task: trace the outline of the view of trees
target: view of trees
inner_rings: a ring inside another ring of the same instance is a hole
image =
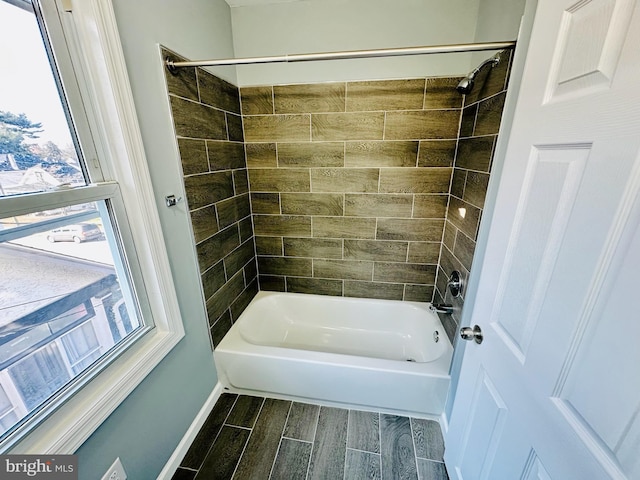
[[[77,176],[80,171],[77,155],[73,145],[69,145],[62,148],[51,141],[41,144],[30,142],[39,138],[39,134],[43,132],[41,123],[32,122],[24,113],[16,114],[0,110],[0,170],[26,170],[35,166],[39,166],[59,179],[66,177],[70,178]]]

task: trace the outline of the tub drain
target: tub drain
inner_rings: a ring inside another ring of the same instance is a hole
[[[416,362],[416,360],[412,358],[410,358],[405,361],[412,362]]]

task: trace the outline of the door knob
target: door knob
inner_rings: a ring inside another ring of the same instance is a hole
[[[475,340],[476,344],[481,344],[483,340],[483,335],[481,329],[477,324],[473,328],[469,327],[465,327],[461,328],[460,333],[461,338],[465,340]]]

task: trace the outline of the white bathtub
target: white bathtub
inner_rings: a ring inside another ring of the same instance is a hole
[[[260,291],[217,347],[214,354],[221,384],[240,392],[256,392],[323,401],[438,417],[443,411],[450,380],[448,372],[453,349],[437,316],[424,303],[361,299]]]

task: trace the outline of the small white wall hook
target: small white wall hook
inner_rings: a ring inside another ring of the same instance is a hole
[[[172,194],[165,197],[165,202],[167,207],[172,207],[176,206],[178,202],[182,201],[182,197],[180,197],[176,198],[176,196]]]

